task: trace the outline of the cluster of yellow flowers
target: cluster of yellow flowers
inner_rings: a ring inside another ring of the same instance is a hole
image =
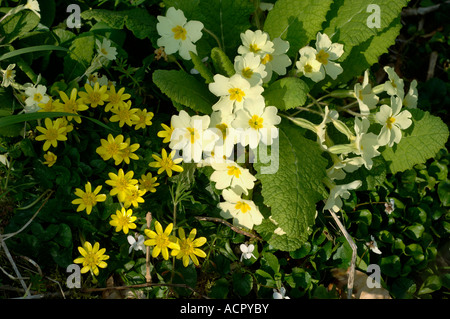
[[[47,103],[39,105],[40,111],[49,112],[67,112],[75,115],[54,119],[46,118],[44,122],[45,127],[38,126],[37,130],[43,134],[36,137],[37,141],[44,141],[43,150],[47,151],[51,146],[56,148],[59,141],[67,141],[67,134],[74,129],[72,122],[81,123],[81,118],[78,112],[102,106],[104,111],[114,113],[109,119],[110,122],[118,122],[119,127],[128,126],[138,130],[152,125],[153,113],[141,108],[132,108],[131,95],[125,92],[125,88],[116,89],[114,85],[110,83],[102,86],[97,82],[84,84],[85,91],[78,91],[75,87],[70,94],[70,98],[65,92],[59,91],[60,100],[50,97]],[[125,171],[122,167],[116,172],[109,172],[105,184],[111,186],[110,195],[116,196],[121,206],[111,217],[109,224],[114,227],[116,232],[127,234],[132,230],[137,228],[136,222],[137,217],[133,215],[133,209],[145,202],[143,197],[147,192],[154,193],[159,185],[156,178],[151,172],[141,175],[139,180],[135,178],[133,170]],[[144,241],[144,245],[153,247],[152,255],[155,259],[161,253],[164,259],[169,259],[169,249],[171,249],[170,255],[182,260],[185,267],[192,261],[195,265],[199,265],[198,257],[206,257],[205,252],[198,248],[206,243],[206,237],[195,238],[197,230],[193,228],[187,238],[182,228],[178,229],[178,238],[172,234],[174,224],[169,224],[164,231],[159,221],[154,221],[155,231],[148,229],[144,230],[149,240]],[[140,160],[135,152],[140,148],[140,144],[131,142],[130,138],[118,133],[116,137],[109,133],[106,139],[100,139],[100,144],[95,151],[105,161],[113,159],[116,166],[123,163],[130,164],[130,160]],[[99,269],[107,267],[105,260],[109,259],[105,248],[101,249],[98,242],[92,244],[85,240],[82,247],[78,247],[81,257],[76,258],[73,262],[83,264],[81,272],[85,273],[89,271],[94,275],[98,275]],[[77,187],[74,194],[78,197],[71,204],[78,205],[77,212],[85,210],[88,215],[92,212],[94,206],[106,200],[107,195],[100,193],[103,186],[99,185],[94,188],[88,180],[83,189]],[[175,150],[168,154],[166,150],[162,148],[161,155],[152,155],[154,162],[149,163],[150,167],[158,169],[157,174],[166,173],[170,178],[174,172],[182,172],[181,158],[174,158]],[[174,129],[162,123],[163,130],[158,132],[158,136],[164,139],[163,143],[168,143]],[[45,163],[50,167],[56,163],[57,156],[49,151],[44,155]]]

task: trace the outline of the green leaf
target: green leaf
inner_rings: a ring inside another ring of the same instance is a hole
[[[416,223],[413,224],[413,225],[406,227],[405,232],[404,230],[405,235],[409,237],[414,240],[416,240],[420,239],[422,235],[425,230],[424,226],[420,224]]]
[[[443,206],[446,207],[450,206],[450,182],[449,180],[445,180],[447,181],[440,182],[438,186],[437,192],[440,200]]]
[[[218,38],[223,49],[228,55],[235,55],[238,47],[241,43],[240,34],[250,28],[250,15],[254,12],[254,7],[250,1],[244,0],[201,0],[199,4],[199,8],[203,17],[201,20],[203,23],[205,28],[212,32]]]
[[[64,57],[64,73],[67,83],[73,80],[77,77],[83,75],[87,68],[89,67],[94,55],[95,51],[95,38],[93,34],[89,33],[84,33],[75,38],[71,45],[69,49],[70,53]]]
[[[0,117],[0,128],[6,127],[17,123],[21,123],[25,122],[39,119],[59,117],[68,116],[79,116],[87,119],[100,126],[109,130],[114,130],[102,122],[90,117],[84,116],[77,114],[62,112],[36,112],[34,113],[18,114],[2,117]]]
[[[211,289],[210,294],[209,292],[209,297],[216,299],[224,299],[227,297],[229,290],[228,285],[228,281],[226,278],[222,278],[215,281],[214,285]]]
[[[2,44],[10,43],[33,30],[39,23],[40,19],[36,14],[29,10],[23,10],[15,14],[7,17],[0,23],[0,34],[2,38]]]
[[[420,295],[425,294],[431,293],[438,290],[442,287],[442,283],[438,275],[433,275],[426,278],[426,279],[419,290],[418,294]]]
[[[62,223],[63,224],[59,224],[59,231],[56,237],[55,236],[55,241],[60,245],[64,247],[71,247],[72,243],[72,232],[70,227],[66,224]]]
[[[253,278],[250,274],[246,274],[235,272],[232,277],[233,281],[233,288],[236,293],[241,297],[245,296],[249,294],[252,288],[253,284]]]
[[[191,51],[189,53],[194,64],[194,68],[196,69],[205,80],[206,83],[209,83],[214,82],[213,78],[214,74],[209,70],[203,62],[198,56],[198,55]]]
[[[308,228],[314,224],[317,202],[325,197],[327,193],[322,183],[322,179],[326,176],[327,161],[321,155],[321,151],[317,143],[311,141],[302,136],[298,129],[287,121],[283,120],[279,126],[279,140],[275,140],[272,146],[270,155],[259,153],[258,162],[253,165],[259,173],[255,176],[262,182],[262,194],[264,198],[264,203],[271,208],[272,217],[286,234],[280,235],[274,234],[268,242],[276,248],[287,251],[297,250],[308,239]],[[265,166],[261,163],[270,163]]]
[[[302,80],[298,78],[292,77],[286,77],[273,83],[265,90],[263,94],[266,101],[266,105],[272,105],[276,107],[281,110],[286,110],[301,106],[305,104],[309,90],[308,85]]]
[[[235,74],[235,70],[233,64],[226,54],[220,49],[216,47],[211,50],[211,58],[216,71],[216,72],[225,76],[230,77]]]
[[[327,16],[328,27],[323,30],[330,38],[332,42],[340,43],[344,45],[344,53],[340,59],[344,72],[340,75],[336,81],[343,83],[360,74],[370,66],[378,61],[380,55],[387,52],[388,48],[393,44],[400,31],[401,25],[400,18],[402,8],[407,5],[408,0],[376,0],[368,2],[364,0],[343,0],[335,2]],[[376,5],[380,8],[380,24],[378,28],[371,25],[367,22],[372,20],[372,12],[368,8],[369,4]]]
[[[51,51],[55,50],[64,51],[68,51],[68,49],[63,47],[52,45],[38,45],[40,46],[35,46],[19,49],[6,53],[1,56],[0,57],[0,61],[5,60],[9,58],[28,53],[30,53],[42,51]]]
[[[391,148],[387,147],[381,154],[389,164],[389,168],[392,174],[410,169],[415,165],[420,163],[424,163],[429,159],[435,156],[440,149],[444,148],[449,136],[449,131],[448,127],[440,118],[418,109],[409,110],[412,115],[413,124],[405,131],[403,131],[403,136],[400,142]]]
[[[401,266],[400,257],[396,255],[390,255],[392,256],[383,257],[381,260],[380,267],[382,272],[387,275],[391,277],[396,277],[400,274],[401,268]]]
[[[309,44],[310,41],[316,38],[317,32],[322,31],[322,24],[326,19],[326,15],[333,0],[324,0],[320,1],[314,0],[278,0],[275,4],[274,8],[269,12],[264,25],[264,31],[268,32],[271,39],[279,37],[290,42],[290,48],[287,55],[295,56],[300,48]]]
[[[159,88],[166,95],[175,102],[191,108],[196,111],[206,114],[210,114],[212,111],[212,105],[216,102],[216,97],[210,93],[206,85],[199,82],[194,76],[190,75],[183,71],[173,70],[156,70],[153,74],[153,81]]]
[[[273,273],[274,274],[278,273],[280,269],[280,265],[277,257],[273,254],[269,252],[265,252],[262,254],[261,265],[261,266],[265,267],[264,266],[269,268]]]
[[[82,12],[80,16],[84,19],[95,19],[96,21],[103,22],[113,29],[123,29],[125,25],[138,39],[143,39],[155,33],[156,33],[156,17],[148,13],[146,9],[136,8],[135,9],[120,11],[113,11],[102,9],[93,9]]]

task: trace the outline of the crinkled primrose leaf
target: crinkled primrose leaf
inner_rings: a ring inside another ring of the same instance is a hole
[[[256,176],[262,182],[262,194],[264,198],[264,203],[271,208],[272,218],[280,229],[268,240],[271,245],[278,249],[286,251],[292,251],[301,247],[308,237],[308,228],[314,224],[316,209],[316,203],[328,195],[321,180],[326,176],[327,161],[322,155],[318,144],[303,137],[297,128],[285,120],[279,126],[279,155],[274,154],[275,150],[273,144],[271,156],[259,154],[258,163],[253,164],[258,172]],[[278,170],[267,171],[267,166],[263,162],[267,163],[271,160],[277,162],[268,164],[276,168],[278,163]]]

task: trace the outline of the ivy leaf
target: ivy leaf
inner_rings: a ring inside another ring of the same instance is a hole
[[[302,80],[298,78],[292,77],[286,77],[273,83],[265,90],[263,94],[266,101],[266,105],[272,105],[276,107],[281,110],[286,110],[294,108],[298,106],[302,106],[306,102],[307,96],[309,89],[308,85]]]
[[[309,44],[310,41],[316,38],[317,32],[322,31],[322,24],[326,19],[326,15],[333,0],[324,0],[320,1],[314,0],[278,0],[275,4],[274,8],[269,12],[264,25],[264,31],[268,32],[271,39],[279,37],[290,42],[290,48],[288,52],[289,57],[295,56],[300,48]]]
[[[383,158],[388,162],[390,171],[394,174],[400,172],[410,169],[416,164],[423,163],[427,160],[435,156],[440,149],[444,148],[449,136],[449,130],[446,124],[438,117],[418,109],[409,110],[412,115],[413,124],[407,130],[403,132],[403,136],[400,142],[391,148],[387,147],[382,153]]]
[[[160,89],[160,90],[176,103],[184,105],[191,108],[196,111],[206,114],[210,114],[212,111],[212,106],[216,101],[216,97],[210,93],[206,85],[199,82],[195,77],[180,70],[156,70],[153,74],[153,81]]]
[[[281,235],[275,234],[269,239],[269,243],[277,249],[292,251],[298,249],[308,239],[308,228],[314,224],[317,202],[326,197],[327,193],[322,183],[322,179],[326,176],[327,160],[321,156],[321,151],[318,144],[305,138],[296,127],[286,121],[282,121],[279,127],[279,139],[275,141],[271,148],[271,155],[259,154],[259,161],[253,165],[259,173],[255,176],[262,182],[262,194],[264,198],[264,203],[271,208],[272,217],[286,234]],[[261,164],[272,162],[268,165]]]

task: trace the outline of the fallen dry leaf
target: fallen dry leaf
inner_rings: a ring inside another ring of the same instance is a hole
[[[355,299],[392,299],[388,291],[382,287],[378,288],[368,288],[367,281],[369,277],[366,273],[356,270],[355,275],[352,297]],[[337,279],[336,285],[338,289],[342,289],[347,286],[348,277],[348,273],[349,269],[332,269],[332,273],[333,277]],[[341,294],[342,298],[346,298],[346,294]]]

